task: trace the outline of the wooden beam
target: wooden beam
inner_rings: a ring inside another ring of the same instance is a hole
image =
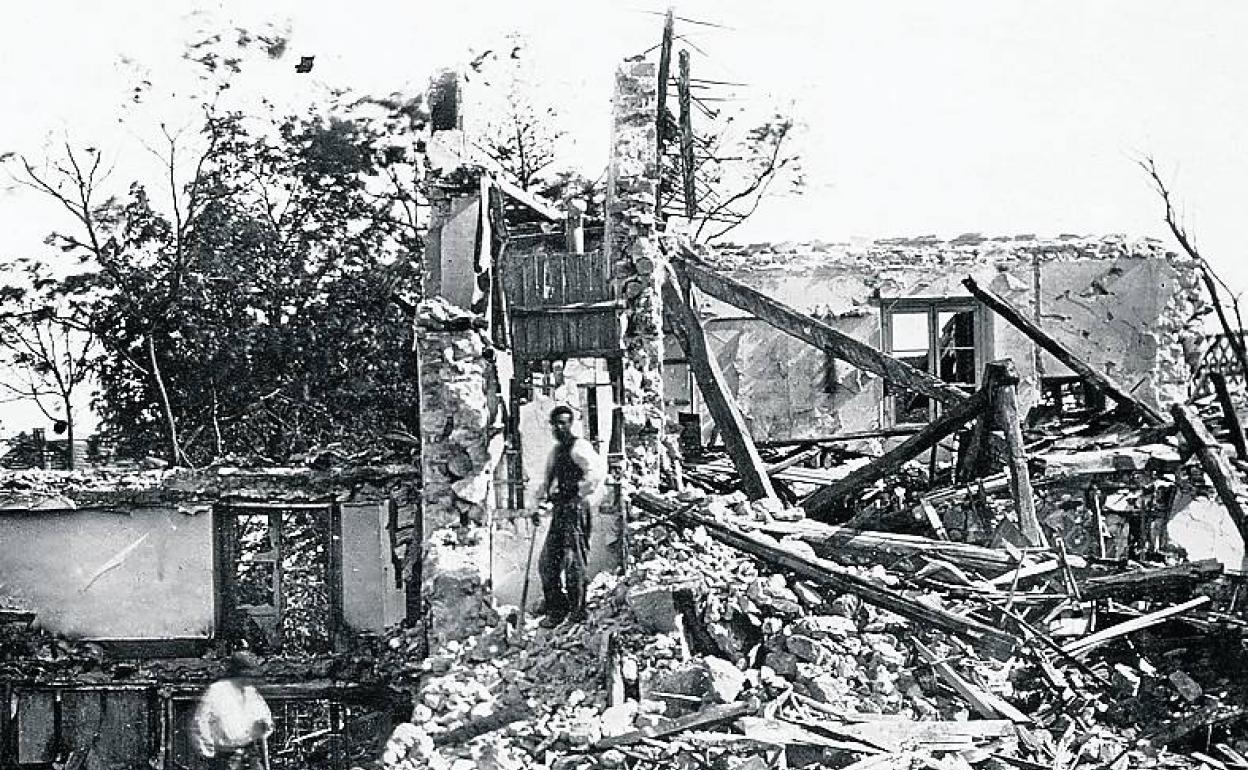
[[[861,530],[826,524],[808,519],[795,523],[773,522],[760,525],[759,530],[778,538],[795,537],[810,545],[818,556],[838,561],[848,560],[854,563],[886,564],[895,565],[898,560],[919,556],[943,560],[978,573],[997,574],[1016,568],[1017,559],[1007,551],[953,541],[938,540],[920,536],[868,530]]]
[[[989,408],[980,414],[959,455],[956,472],[957,480],[964,482],[987,477],[992,473],[992,432],[994,423],[995,409]],[[1001,372],[1000,368],[986,367],[984,373],[983,385],[991,392],[993,388],[993,378],[1000,376]]]
[[[1004,717],[1017,724],[1032,724],[1032,719],[1001,698],[976,686],[958,674],[946,660],[940,658],[916,636],[909,640],[924,661],[932,667],[936,674],[965,699],[980,716],[986,719],[996,719]]]
[[[985,389],[991,393],[997,423],[1004,433],[1007,452],[1007,465],[1011,481],[1011,491],[1020,530],[1030,546],[1037,547],[1046,546],[1046,539],[1037,516],[1017,404],[1017,389],[1018,377],[1012,359],[989,362],[986,369],[992,373],[985,378],[990,384]]]
[[[1248,492],[1241,481],[1237,471],[1231,464],[1223,449],[1213,438],[1200,418],[1187,405],[1175,404],[1171,407],[1171,412],[1187,443],[1196,454],[1205,472],[1239,532],[1244,543],[1248,546]]]
[[[1071,655],[1081,655],[1121,637],[1159,624],[1209,603],[1211,599],[1207,596],[1200,596],[1187,602],[1120,623],[1074,641],[1063,646],[1063,651]]]
[[[746,701],[727,704],[706,706],[694,713],[671,720],[664,720],[665,724],[655,727],[648,727],[621,735],[603,738],[593,746],[594,750],[604,750],[619,746],[667,737],[687,731],[704,729],[727,721],[731,721],[757,710],[758,703]]]
[[[1160,594],[1190,594],[1198,584],[1214,580],[1223,574],[1225,567],[1217,560],[1212,558],[1172,566],[1138,570],[1088,578],[1079,585],[1084,600],[1110,598],[1125,601],[1154,597]]]
[[[1243,426],[1239,419],[1227,385],[1226,378],[1222,372],[1214,371],[1208,375],[1214,386],[1223,415],[1224,424],[1230,433],[1231,441],[1236,450],[1237,456],[1240,460],[1248,459],[1248,441],[1246,441]]]
[[[956,404],[967,398],[962,391],[932,375],[914,368],[851,337],[814,318],[793,309],[733,279],[720,275],[685,258],[677,257],[676,260],[697,286],[708,294],[753,314],[762,320],[789,334],[820,348],[829,354],[858,368],[879,375],[892,384],[933,398],[945,404]]]
[[[973,396],[950,408],[922,430],[874,461],[856,469],[840,481],[818,490],[802,502],[802,506],[809,514],[813,515],[826,511],[851,494],[899,470],[903,465],[951,434],[986,408],[990,400],[990,390],[981,387]]]
[[[1011,650],[1020,641],[1014,635],[968,617],[943,609],[930,606],[827,560],[804,556],[780,546],[771,537],[738,531],[732,527],[689,508],[679,508],[677,504],[645,490],[636,493],[633,498],[634,504],[652,514],[674,516],[692,525],[704,527],[711,537],[766,562],[773,567],[782,569],[839,593],[853,593],[866,602],[893,612],[918,623],[925,628],[938,628],[963,637],[982,648],[996,652]]]
[[[690,88],[690,57],[687,50],[680,50],[678,57],[678,101],[680,109],[680,126],[681,140],[680,144],[681,170],[686,217],[692,221],[697,214],[697,198],[695,186],[694,147],[694,139],[692,127],[692,112]]]
[[[670,7],[666,11],[663,33],[661,37],[657,87],[656,124],[656,158],[661,161],[665,152],[665,129],[666,123],[668,82],[670,74],[672,45],[674,33],[674,9]],[[661,212],[663,207],[662,193],[663,185],[656,185],[656,211]]]
[[[687,302],[673,274],[669,270],[664,277],[662,289],[664,308],[685,350],[688,362],[709,410],[723,438],[728,453],[741,476],[742,488],[754,499],[776,496],[765,465],[754,444],[744,418],[728,388],[696,312]]]
[[[1084,379],[1125,407],[1139,413],[1149,424],[1160,425],[1166,422],[1160,413],[1136,399],[1105,375],[1095,370],[1036,324],[1008,301],[989,289],[980,287],[973,278],[967,277],[962,282],[972,295]]]

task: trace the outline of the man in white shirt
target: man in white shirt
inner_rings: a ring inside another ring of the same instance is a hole
[[[255,687],[260,675],[258,661],[250,652],[235,652],[227,661],[225,677],[209,686],[199,702],[192,724],[192,736],[194,744],[202,756],[209,759],[214,770],[267,770],[267,739],[273,730],[273,719],[268,706]]]
[[[550,412],[550,423],[556,443],[549,456],[544,480],[538,491],[538,501],[549,500],[553,509],[551,524],[539,559],[538,568],[545,600],[546,616],[541,623],[542,627],[551,628],[566,620],[581,622],[585,619],[585,592],[588,581],[587,568],[592,509],[600,501],[607,470],[605,461],[586,439],[576,436],[573,430],[575,419],[573,410],[567,406],[558,406]]]

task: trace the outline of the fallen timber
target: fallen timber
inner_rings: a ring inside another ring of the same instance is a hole
[[[988,407],[991,400],[991,391],[982,387],[971,397],[949,409],[921,431],[872,462],[857,469],[840,481],[818,490],[802,502],[802,506],[809,514],[816,514],[827,510],[855,492],[897,471],[908,462],[934,446]]]
[[[752,439],[744,418],[726,384],[716,358],[712,352],[696,310],[688,302],[692,299],[681,288],[670,271],[663,277],[662,290],[666,315],[670,320],[685,351],[690,368],[741,478],[742,487],[754,499],[775,497],[775,492],[765,466]]]
[[[1245,543],[1248,543],[1248,492],[1220,445],[1215,441],[1198,415],[1186,405],[1173,404],[1171,412],[1185,440],[1198,458],[1200,463]]]
[[[794,536],[809,544],[818,555],[826,558],[848,554],[878,563],[889,557],[896,559],[920,556],[944,560],[965,568],[988,572],[1002,572],[1015,569],[1018,560],[1007,551],[953,541],[936,540],[919,536],[848,528],[807,520],[793,523],[777,522],[760,525],[760,530],[775,537]]]
[[[967,617],[923,604],[900,593],[855,574],[832,562],[795,553],[754,534],[742,532],[687,507],[682,508],[677,504],[651,492],[641,491],[634,496],[633,504],[652,515],[672,515],[688,524],[704,527],[712,538],[778,567],[842,593],[851,593],[870,603],[912,620],[962,636],[974,644],[996,652],[1011,650],[1020,640],[1014,635]]]

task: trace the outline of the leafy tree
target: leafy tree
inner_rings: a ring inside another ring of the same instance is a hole
[[[78,260],[82,269],[57,281],[57,292],[92,309],[83,329],[100,341],[98,411],[126,451],[145,454],[163,445],[173,462],[201,463],[232,455],[283,463],[315,448],[337,445],[345,452],[375,453],[374,437],[405,427],[416,406],[416,382],[406,369],[410,356],[410,323],[390,301],[395,293],[417,293],[422,240],[418,222],[414,146],[411,131],[422,120],[419,102],[397,99],[337,102],[332,109],[262,121],[207,106],[202,127],[193,137],[165,130],[162,156],[171,206],[162,212],[143,184],[133,183],[124,196],[102,197],[98,154],[66,146],[63,158],[41,168],[19,157],[21,180],[50,196],[71,214],[76,227],[48,239]]]

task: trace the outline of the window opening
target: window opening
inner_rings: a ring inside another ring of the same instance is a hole
[[[221,507],[218,528],[223,578],[220,588],[223,631],[258,650],[308,654],[329,653],[340,612],[334,547],[337,534],[336,518],[330,505],[295,505],[264,507]]]
[[[987,356],[982,316],[977,304],[958,300],[940,299],[903,299],[884,303],[882,321],[885,352],[917,369],[937,377],[943,381],[972,391],[979,382],[980,371]],[[921,424],[931,421],[939,414],[939,404],[928,396],[886,383],[886,416],[893,425]]]

